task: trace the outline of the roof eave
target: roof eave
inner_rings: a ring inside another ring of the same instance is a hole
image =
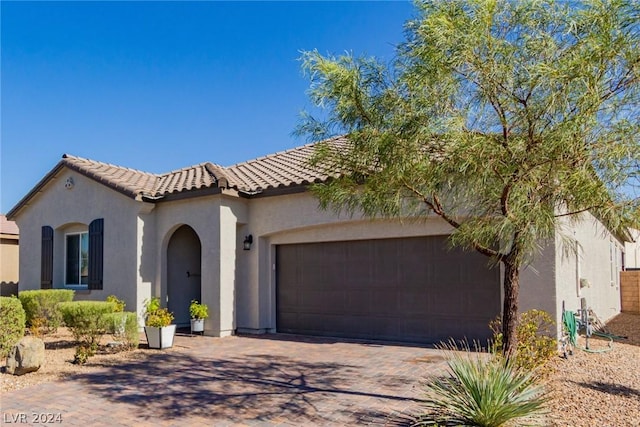
[[[6,214],[7,220],[14,220],[21,210],[28,205],[31,200],[65,167],[78,173],[92,180],[108,187],[128,197],[135,199],[139,196],[139,193],[127,187],[117,185],[102,179],[100,177],[86,171],[81,168],[66,161],[66,155],[63,155],[63,159],[58,162],[54,167]]]
[[[25,195],[6,215],[8,220],[14,220],[20,210],[24,208],[28,204],[30,200],[38,194],[42,189],[61,169],[67,165],[63,159],[56,164],[52,170],[48,173]]]

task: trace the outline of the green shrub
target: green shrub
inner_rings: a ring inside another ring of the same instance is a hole
[[[144,301],[144,318],[146,326],[155,327],[162,327],[170,325],[174,318],[173,313],[169,312],[167,308],[163,308],[161,307],[159,298],[155,297]]]
[[[97,350],[101,338],[106,332],[108,328],[107,322],[108,314],[113,313],[114,308],[114,304],[106,301],[75,301],[60,303],[58,306],[66,325],[71,331],[79,347],[83,347],[89,356],[93,355]]]
[[[116,340],[123,342],[126,348],[130,349],[137,348],[139,343],[139,335],[137,314],[134,312],[117,312],[106,315],[107,332],[113,335]]]
[[[192,300],[189,307],[190,315],[191,319],[204,319],[208,318],[208,307],[206,304],[200,303],[196,300]]]
[[[74,291],[65,289],[48,289],[46,290],[28,290],[19,292],[18,297],[26,313],[26,324],[36,336],[42,333],[48,333],[55,332],[62,322],[62,318],[61,314],[57,308],[58,303],[72,301],[74,296]]]
[[[512,361],[506,361],[490,353],[472,353],[467,348],[461,351],[450,345],[445,351],[447,357],[448,377],[433,377],[426,381],[424,404],[426,412],[415,425],[456,425],[490,427],[496,427],[506,425],[517,425],[518,421],[523,421],[530,425],[536,421],[536,416],[542,412],[548,399],[545,395],[543,389],[534,373],[524,371],[515,367]]]
[[[19,300],[15,297],[0,297],[0,358],[6,357],[14,345],[24,336],[25,328],[25,312]]]
[[[124,312],[124,309],[126,305],[124,301],[119,299],[117,296],[113,295],[109,295],[106,299],[107,302],[110,302],[115,304],[114,312]]]
[[[72,363],[81,365],[86,363],[87,362],[89,357],[95,353],[90,349],[91,348],[84,345],[80,345],[76,347],[76,349],[73,361]]]
[[[540,310],[534,309],[521,313],[516,330],[517,344],[514,363],[515,367],[530,371],[536,370],[538,374],[543,375],[549,374],[548,363],[557,352],[557,342],[552,336],[555,332],[555,323],[547,312]],[[496,319],[489,324],[494,333],[493,342],[493,350],[497,355],[501,354],[503,345],[502,341],[501,324],[500,319]]]

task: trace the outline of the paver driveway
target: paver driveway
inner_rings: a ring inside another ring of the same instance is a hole
[[[97,373],[80,374],[63,381],[46,383],[2,395],[2,423],[8,425],[24,413],[28,422],[33,423],[33,413],[60,413],[63,426],[216,425],[385,425],[402,423],[403,414],[414,413],[419,407],[421,379],[443,368],[444,363],[438,351],[427,348],[283,335],[268,335],[257,337],[235,337],[221,338],[177,336],[173,349],[160,351],[146,358],[108,367]]]

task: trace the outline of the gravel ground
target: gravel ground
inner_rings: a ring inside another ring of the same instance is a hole
[[[609,349],[608,340],[590,339],[590,349],[606,352],[589,353],[578,349],[567,359],[559,357],[552,361],[554,370],[547,386],[552,398],[550,403],[547,426],[594,427],[640,426],[640,315],[623,314],[617,316],[607,324],[607,331],[629,339],[616,340]],[[118,364],[124,359],[141,359],[156,351],[142,348],[127,352],[99,354],[89,359],[88,363],[82,366],[72,364],[74,349],[71,336],[65,328],[60,328],[57,334],[44,337],[47,349],[45,363],[39,371],[22,376],[0,375],[0,389],[2,393],[40,383],[56,380],[76,372],[91,372],[102,368],[107,364]],[[580,338],[578,345],[584,347],[584,339]],[[111,338],[106,336],[102,343],[108,342]]]
[[[115,365],[124,360],[143,359],[147,353],[155,352],[146,348],[141,348],[130,351],[117,352],[108,350],[107,344],[114,339],[110,336],[104,336],[101,342],[103,346],[97,355],[91,357],[85,365],[76,365],[72,363],[75,352],[75,347],[72,335],[66,328],[59,328],[56,333],[42,337],[45,342],[45,361],[43,365],[38,371],[20,376],[16,376],[4,373],[4,367],[7,361],[3,361],[3,373],[0,377],[0,392],[4,392],[23,388],[40,383],[52,381],[77,373],[89,373],[100,369],[107,365]]]
[[[622,313],[607,323],[606,330],[612,334],[629,337],[627,339],[615,340],[611,348],[607,347],[610,340],[590,339],[589,348],[595,351],[607,351],[598,353],[590,353],[577,349],[568,359],[558,358],[552,361],[555,370],[550,381],[549,388],[552,394],[550,406],[550,425],[556,426],[587,427],[597,426],[604,427],[640,426],[640,315]],[[586,342],[581,336],[577,344],[583,348]]]

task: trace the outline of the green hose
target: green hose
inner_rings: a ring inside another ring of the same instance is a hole
[[[573,312],[569,311],[563,311],[562,316],[563,323],[566,330],[569,336],[569,339],[572,345],[575,346],[577,341],[577,326],[575,316]]]
[[[569,337],[569,340],[573,346],[590,353],[602,353],[611,351],[614,339],[625,339],[626,337],[619,336],[593,330],[592,335],[601,336],[599,337],[609,338],[608,348],[600,349],[589,349],[577,346],[577,337],[578,333],[577,328],[576,317],[574,313],[570,311],[563,311],[562,316],[563,325]]]

